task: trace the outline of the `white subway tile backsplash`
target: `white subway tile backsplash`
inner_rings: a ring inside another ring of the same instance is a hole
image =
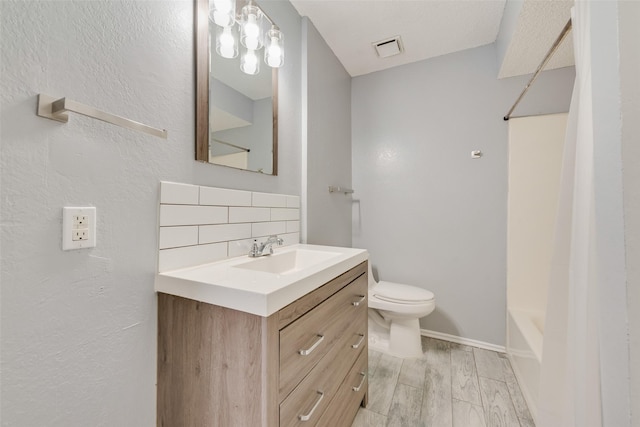
[[[199,186],[169,182],[160,182],[161,187],[160,204],[180,204],[197,205],[199,202]]]
[[[252,206],[257,207],[287,207],[287,196],[282,194],[262,193],[258,193],[254,192],[252,200]]]
[[[269,208],[242,207],[229,207],[229,223],[263,222],[271,220],[271,214]]]
[[[294,220],[299,220],[299,209],[283,208],[271,208],[271,221]]]
[[[262,242],[270,235],[277,235],[283,239],[285,245],[298,244],[300,239],[300,196],[264,193],[166,182],[161,182],[159,230],[159,271],[161,272],[215,261],[230,257],[247,255],[254,240]]]
[[[286,222],[264,222],[262,223],[256,223],[252,224],[252,237],[260,237],[265,236],[276,235],[281,234],[286,232]]]
[[[291,208],[299,208],[300,206],[300,197],[298,196],[286,196],[287,200],[286,205],[286,207]]]
[[[160,210],[160,226],[196,225],[200,225],[226,223],[228,219],[228,207],[197,206],[175,205],[161,205]]]
[[[198,245],[198,226],[183,226],[181,227],[160,227],[159,238],[159,249],[173,248],[185,246]]]
[[[279,236],[279,237],[283,239],[283,245],[286,245],[284,246],[299,244],[300,242],[300,237],[299,233],[286,233],[288,234],[283,234]]]
[[[228,244],[228,256],[233,257],[247,255],[249,254],[251,247],[255,239],[243,239],[245,240],[229,241]]]
[[[204,244],[209,243],[243,239],[251,237],[252,233],[252,228],[250,223],[242,223],[240,224],[228,224],[214,225],[200,226],[199,237],[199,243]]]
[[[163,249],[159,251],[159,272],[162,272],[212,262],[223,259],[227,257],[227,250],[228,246],[226,242],[169,249]]]
[[[286,232],[288,233],[299,232],[300,230],[300,221],[287,221],[286,224]]]
[[[207,205],[230,206],[251,206],[252,197],[252,193],[249,191],[226,189],[200,186],[200,205]]]

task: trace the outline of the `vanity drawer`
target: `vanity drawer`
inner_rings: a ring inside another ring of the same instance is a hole
[[[354,419],[358,410],[360,402],[363,400],[368,388],[368,365],[367,348],[364,348],[338,390],[326,411],[325,411],[316,425],[320,427],[329,427],[350,426]]]
[[[343,336],[347,335],[348,328],[354,325],[358,326],[356,319],[364,319],[365,327],[361,333],[366,335],[366,305],[367,285],[366,275],[362,275],[351,283],[288,326],[280,331],[280,374],[279,391],[280,399],[285,398],[295,387]],[[353,336],[349,336],[350,342],[354,341]]]
[[[360,356],[367,353],[366,346],[366,337],[367,321],[366,312],[360,312],[349,324],[345,325],[344,332],[335,344],[302,381],[280,405],[280,427],[303,426],[313,426],[317,424],[321,414],[325,411],[334,397],[340,385],[353,366],[355,360]]]

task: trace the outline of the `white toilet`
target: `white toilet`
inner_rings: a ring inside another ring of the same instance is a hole
[[[370,262],[369,265],[368,293],[369,317],[369,348],[403,358],[417,358],[423,355],[422,351],[419,319],[431,313],[435,308],[435,298],[433,293],[424,289],[408,285],[382,281],[376,282],[373,276]]]

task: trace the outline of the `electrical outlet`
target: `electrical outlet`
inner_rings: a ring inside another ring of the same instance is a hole
[[[82,229],[88,227],[88,215],[73,215],[73,228],[76,229]]]
[[[88,240],[89,232],[89,230],[85,228],[86,229],[73,229],[72,232],[72,241],[75,241]]]
[[[63,207],[63,223],[62,250],[68,250],[96,247],[96,207]]]

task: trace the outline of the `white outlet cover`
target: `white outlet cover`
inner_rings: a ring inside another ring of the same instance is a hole
[[[70,250],[96,247],[96,207],[63,207],[62,224],[63,222],[62,239],[62,250]],[[73,240],[74,222],[74,216],[80,216],[83,215],[87,217],[86,229],[87,233],[87,240]]]

